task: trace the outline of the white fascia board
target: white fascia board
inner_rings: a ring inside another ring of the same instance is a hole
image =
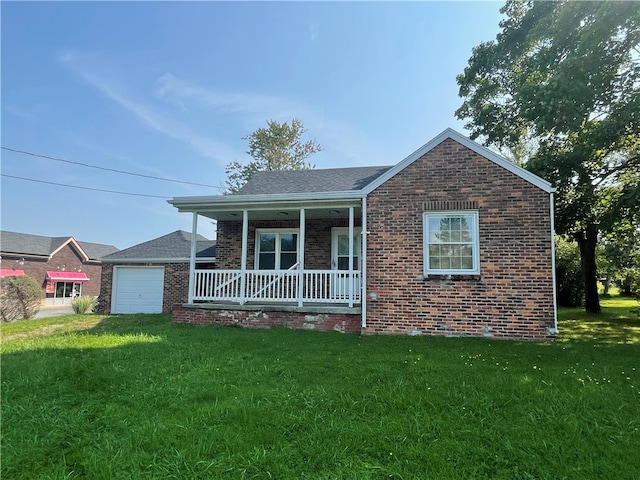
[[[49,259],[50,259],[61,250],[66,246],[70,244],[73,245],[78,252],[83,257],[83,261],[88,261],[89,257],[81,246],[77,242],[73,237],[70,237],[57,248],[49,254]]]
[[[154,258],[120,259],[103,259],[101,263],[111,263],[115,264],[134,263],[138,264],[141,263],[188,263],[190,260],[190,258],[186,257],[184,258]],[[196,257],[196,263],[203,262],[215,262],[217,257]]]
[[[308,204],[329,203],[340,201],[360,201],[364,194],[361,190],[358,191],[320,192],[252,195],[195,196],[191,197],[175,197],[167,202],[182,211],[186,211],[203,210],[215,208],[238,208],[267,207],[271,206],[278,207],[285,205],[310,203]]]
[[[451,128],[447,129],[420,148],[412,153],[399,163],[372,182],[363,189],[364,194],[368,194],[390,179],[405,168],[424,155],[448,138],[450,138],[511,172],[546,192],[551,193],[555,191],[549,182],[505,159],[493,151],[469,139]]]

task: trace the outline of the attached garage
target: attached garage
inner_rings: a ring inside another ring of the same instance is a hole
[[[158,238],[136,245],[101,258],[102,264],[102,283],[98,311],[105,313],[123,314],[132,313],[150,313],[171,312],[175,306],[188,302],[188,293],[191,247],[191,233],[179,230]],[[215,242],[198,235],[196,242],[196,269],[215,269]]]
[[[140,313],[159,313],[163,312],[164,267],[160,266],[148,267],[114,266],[113,273],[112,299],[111,312],[119,314]]]

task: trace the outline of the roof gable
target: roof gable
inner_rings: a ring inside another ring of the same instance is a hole
[[[307,205],[334,204],[341,202],[347,203],[357,201],[367,195],[448,138],[455,141],[546,192],[550,193],[555,191],[551,184],[530,172],[510,162],[499,155],[449,128],[394,166],[362,167],[314,170],[260,172],[238,192],[232,195],[177,197],[167,201],[182,212],[207,212],[208,218],[219,218],[215,215],[241,214],[242,209],[249,209],[255,206],[267,206],[271,208],[300,207]]]
[[[65,246],[71,244],[85,260],[98,260],[102,254],[112,253],[118,250],[116,247],[110,245],[76,241],[73,237],[50,237],[7,231],[0,231],[0,248],[2,252],[20,255],[28,255],[50,257],[54,255]]]
[[[543,190],[550,193],[555,191],[551,184],[543,179],[511,162],[489,149],[473,141],[450,128],[448,128],[429,142],[411,154],[399,163],[381,175],[366,186],[363,190],[365,194],[369,194],[374,190],[430,151],[447,139],[449,138],[461,144],[505,169]]]

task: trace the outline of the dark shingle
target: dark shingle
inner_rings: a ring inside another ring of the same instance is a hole
[[[298,193],[345,191],[356,191],[362,189],[392,167],[388,166],[378,166],[376,167],[362,167],[308,170],[272,171],[259,172],[244,186],[236,193],[239,195],[252,195]]]
[[[0,231],[0,248],[2,252],[26,255],[31,255],[48,256],[66,242],[73,237],[49,237],[6,231]],[[91,260],[97,260],[102,256],[118,251],[116,247],[109,245],[77,241],[78,244],[84,251]]]
[[[179,259],[183,260],[190,257],[191,247],[191,233],[180,230],[171,233],[146,242],[141,243],[106,256],[103,259],[111,262],[117,260],[134,260],[157,259]],[[196,256],[201,258],[208,257],[215,257],[215,241],[208,240],[201,235],[197,235],[196,248]]]

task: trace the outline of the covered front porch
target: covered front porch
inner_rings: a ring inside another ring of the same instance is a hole
[[[360,319],[364,310],[365,296],[363,292],[366,278],[366,215],[366,199],[361,197],[303,198],[305,194],[289,194],[286,199],[273,195],[242,195],[207,197],[190,197],[174,199],[171,203],[181,211],[190,211],[193,215],[193,237],[188,302],[181,307],[191,316],[194,308],[208,311],[207,315],[237,315],[228,312],[246,312],[242,316],[268,315],[272,319],[277,311],[288,315],[346,315]],[[216,269],[195,269],[195,242],[199,216],[217,221]]]
[[[346,305],[350,307],[361,302],[361,270],[305,270],[297,263],[285,270],[195,270],[195,282],[192,300],[196,302],[225,302],[243,305],[247,303],[281,305],[295,305],[299,306],[319,304],[328,305]]]

